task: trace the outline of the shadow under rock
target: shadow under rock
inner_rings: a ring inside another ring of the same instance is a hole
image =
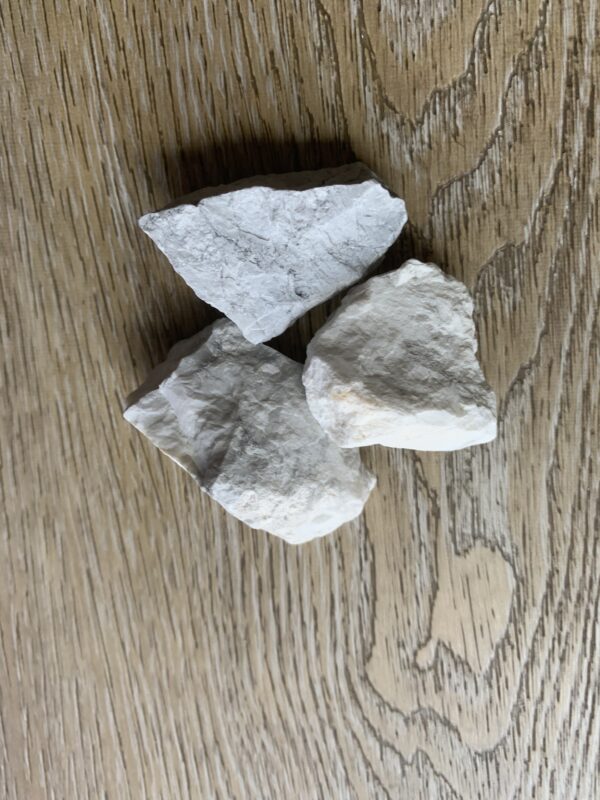
[[[178,198],[203,188],[225,184],[253,176],[318,169],[343,165],[357,160],[349,144],[336,140],[302,142],[292,141],[271,141],[264,139],[247,139],[238,141],[226,140],[204,147],[180,149],[176,151],[161,151],[151,164],[144,165],[151,185],[149,193],[155,196],[156,204],[153,209],[141,209],[139,214],[160,208]]]

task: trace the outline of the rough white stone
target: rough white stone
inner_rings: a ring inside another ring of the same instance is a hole
[[[224,313],[237,324],[249,341],[256,343],[266,341],[281,333],[305,312],[361,278],[385,253],[398,236],[406,220],[405,203],[388,191],[364,164],[355,164],[317,171],[258,177],[225,186],[207,189],[185,197],[163,210],[143,216],[139,224],[198,296]]]
[[[233,323],[221,319],[192,338],[178,343],[142,386],[130,398],[124,417],[162,450],[194,476],[204,490],[234,516],[253,528],[262,529],[297,544],[328,533],[360,514],[376,479],[362,466],[358,451],[341,450],[331,441],[310,414],[303,391],[300,364],[264,345],[250,345]]]
[[[412,259],[396,270],[373,278],[348,293],[339,309],[324,325],[309,344],[303,380],[310,409],[325,431],[342,447],[354,447],[379,443],[390,447],[437,451],[448,451],[490,441],[496,436],[495,396],[485,380],[478,362],[472,299],[464,284],[444,274],[437,266]]]

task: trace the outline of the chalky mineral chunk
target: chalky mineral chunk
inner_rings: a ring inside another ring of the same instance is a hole
[[[207,189],[185,197],[163,210],[143,216],[139,224],[198,296],[224,313],[237,324],[247,339],[254,343],[266,341],[281,333],[305,312],[361,278],[385,253],[398,236],[406,221],[405,202],[391,194],[364,164],[355,164],[317,171],[258,177],[225,186]]]
[[[376,479],[361,465],[358,451],[341,450],[330,440],[311,415],[307,405],[301,380],[302,366],[265,345],[250,345],[233,323],[221,319],[192,338],[178,343],[141,388],[131,396],[124,417],[198,480],[200,486],[224,508],[252,528],[263,529],[296,544],[328,533],[360,514]]]
[[[435,265],[409,260],[397,270],[372,278],[348,293],[339,309],[318,332],[309,345],[303,380],[310,409],[325,431],[342,447],[354,447],[379,443],[389,447],[436,451],[449,451],[490,441],[496,437],[495,396],[485,380],[478,362],[472,299],[464,284],[446,275]]]

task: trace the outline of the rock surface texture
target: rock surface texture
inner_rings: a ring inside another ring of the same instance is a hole
[[[163,210],[143,216],[139,224],[198,296],[224,313],[235,322],[248,340],[254,343],[266,341],[281,333],[306,311],[363,277],[395,241],[406,221],[405,202],[391,194],[364,164],[355,164],[317,171],[258,177],[225,186],[208,189],[183,198]]]
[[[376,479],[362,466],[358,452],[342,450],[330,440],[309,412],[302,385],[302,365],[264,345],[251,345],[231,322],[221,319],[192,338],[178,343],[131,398],[123,416],[149,439],[196,478],[203,489],[233,515],[253,528],[266,530],[292,543],[301,543],[330,532],[360,513]]]
[[[464,284],[446,275],[435,265],[409,260],[397,270],[371,279],[348,293],[339,309],[318,332],[309,345],[303,379],[310,409],[325,431],[342,447],[354,447],[379,443],[389,447],[437,451],[453,450],[490,441],[496,436],[495,396],[485,380],[478,362],[472,299]]]

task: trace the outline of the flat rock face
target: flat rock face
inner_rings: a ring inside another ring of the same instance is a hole
[[[460,282],[444,274],[437,266],[410,260],[397,270],[371,279],[348,293],[339,309],[318,332],[309,345],[303,379],[310,409],[325,431],[342,447],[354,447],[379,443],[388,447],[438,451],[448,451],[490,441],[496,437],[495,397],[485,380],[476,357],[477,343],[472,317],[473,303],[467,288]]]
[[[250,344],[231,321],[219,320],[195,336],[177,344],[140,389],[131,396],[124,417],[197,479],[203,489],[229,512],[253,528],[266,530],[292,543],[300,543],[328,533],[360,514],[376,479],[362,466],[358,452],[339,449],[327,436],[308,411],[301,380],[302,366],[267,346]]]
[[[266,341],[281,333],[305,312],[361,278],[385,253],[398,236],[407,219],[403,200],[392,195],[365,165],[355,164],[317,171],[258,177],[189,195],[166,209],[143,216],[139,224],[198,296],[224,313],[235,322],[248,340],[254,343]]]

